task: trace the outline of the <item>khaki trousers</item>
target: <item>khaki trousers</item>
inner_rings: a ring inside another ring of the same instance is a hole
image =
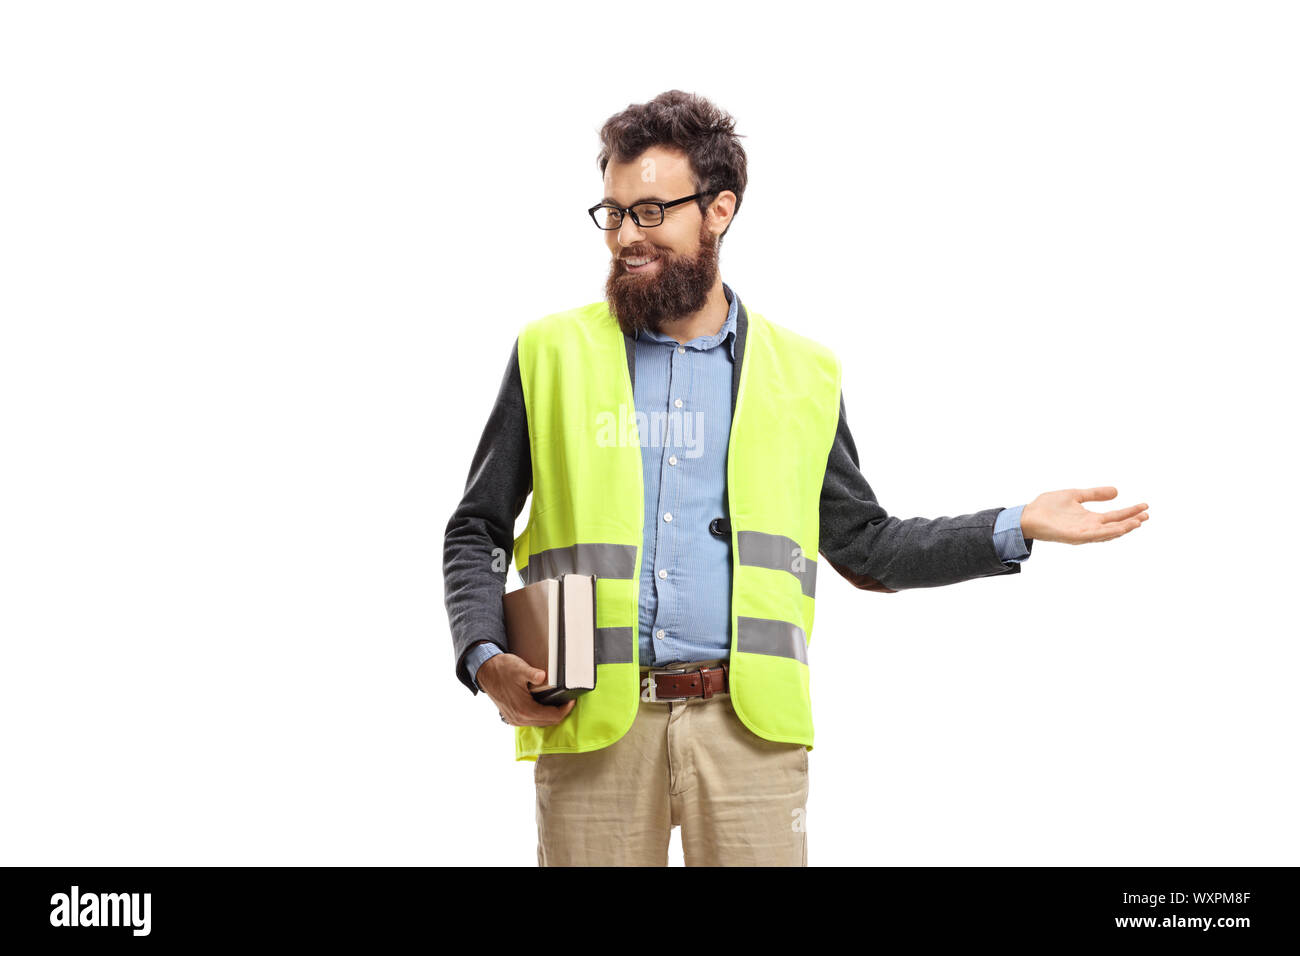
[[[674,702],[642,702],[629,732],[607,748],[576,754],[542,754],[535,763],[538,860],[540,866],[667,866],[671,828],[680,826],[684,860],[687,866],[807,866],[804,812],[808,790],[808,757],[804,745],[773,742],[757,736],[739,720],[726,693]],[[671,668],[718,662],[668,663]]]

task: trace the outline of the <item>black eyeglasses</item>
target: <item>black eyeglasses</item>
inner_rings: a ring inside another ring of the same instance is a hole
[[[624,214],[630,214],[637,227],[645,228],[657,226],[663,223],[666,209],[712,194],[706,191],[669,202],[649,201],[639,202],[630,207],[622,207],[607,203],[601,203],[591,207],[588,211],[598,228],[607,231],[615,230],[621,227]]]

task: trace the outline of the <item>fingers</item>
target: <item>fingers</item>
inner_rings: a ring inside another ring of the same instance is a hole
[[[1145,502],[1144,503],[1113,511],[1100,515],[1101,521],[1105,523],[1125,520],[1142,515],[1147,510],[1148,506]]]
[[[1139,527],[1146,520],[1147,516],[1143,514],[1137,517],[1129,519],[1121,525],[1109,524],[1103,529],[1097,529],[1086,541],[1092,543],[1107,541],[1120,537]]]

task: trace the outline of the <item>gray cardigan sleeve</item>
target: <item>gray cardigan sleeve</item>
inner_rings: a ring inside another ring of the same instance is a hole
[[[485,640],[508,652],[502,602],[512,555],[515,521],[522,510],[532,489],[531,461],[526,412],[518,362],[517,338],[498,393],[470,467],[463,497],[446,526],[443,563],[445,604],[449,619],[457,677],[474,695],[480,691],[465,667],[465,653],[472,645]]]
[[[839,574],[860,589],[891,593],[904,589],[949,585],[978,577],[1020,573],[1020,563],[1001,561],[995,547],[993,531],[1001,506],[955,517],[899,519],[885,513],[860,469],[858,453],[847,423],[844,401],[841,393],[839,425],[828,459],[820,503],[819,551]],[[1032,553],[1032,539],[1025,539],[1026,548]]]

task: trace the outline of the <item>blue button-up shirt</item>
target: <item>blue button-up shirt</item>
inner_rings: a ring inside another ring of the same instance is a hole
[[[645,501],[639,623],[640,660],[643,665],[727,657],[729,651],[731,583],[730,538],[711,535],[709,525],[714,518],[727,517],[724,498],[731,419],[731,392],[738,300],[724,282],[724,292],[731,308],[719,332],[683,344],[666,334],[643,330],[635,342],[635,400],[639,428],[644,420],[648,425],[641,439]]]
[[[731,388],[738,301],[729,286],[722,284],[730,309],[719,332],[681,344],[667,334],[645,331],[636,338],[634,398],[642,450],[645,509],[640,587],[639,640],[641,665],[729,657],[731,583],[730,538],[711,535],[709,525],[714,518],[725,517],[726,468],[731,422]],[[1000,511],[993,530],[994,544],[1002,561],[1021,561],[1029,556],[1020,528],[1022,505]],[[466,655],[467,672],[475,679],[479,665],[501,650],[489,641],[471,648]]]

